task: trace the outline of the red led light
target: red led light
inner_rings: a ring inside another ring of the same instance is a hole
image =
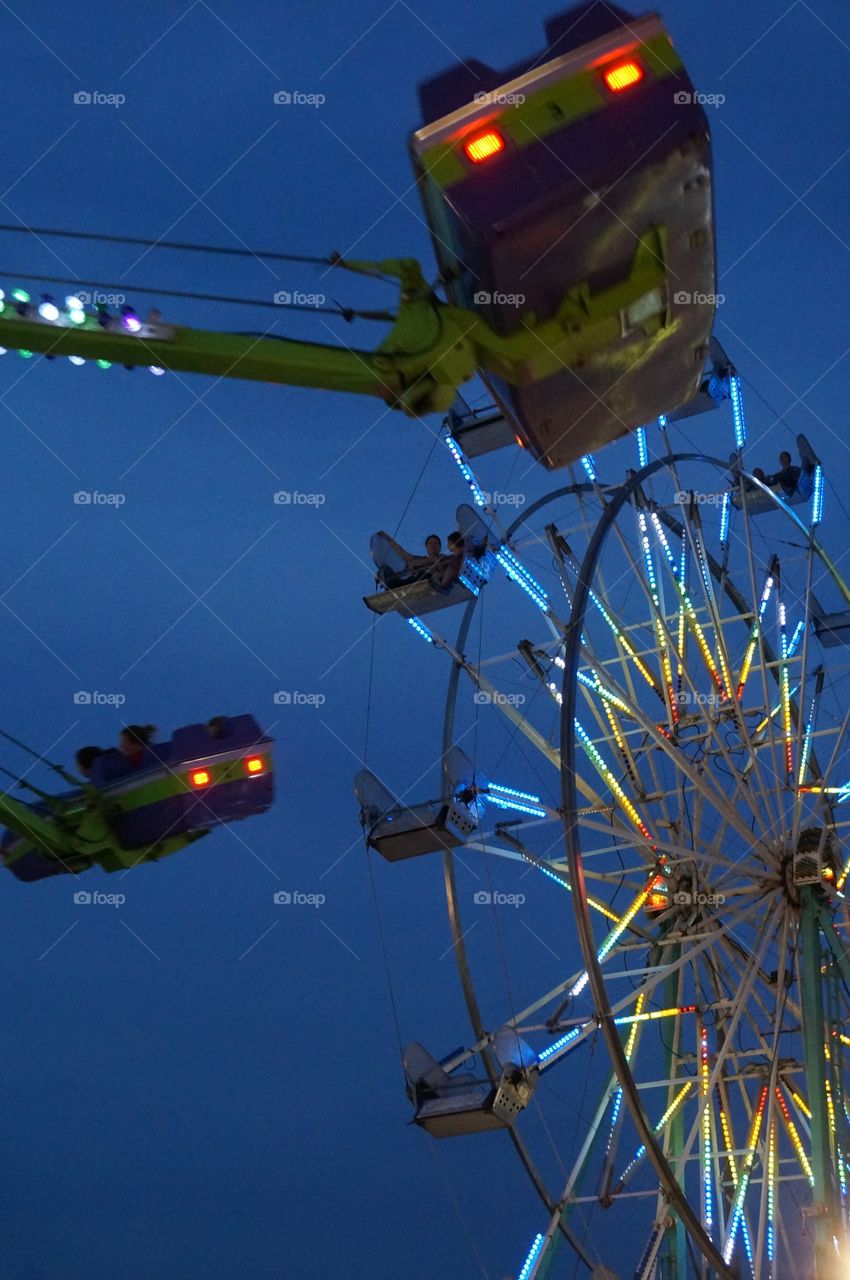
[[[465,143],[464,150],[469,160],[476,164],[481,163],[505,150],[505,141],[501,134],[495,130],[491,129],[477,135]]]
[[[202,769],[193,771],[189,776],[191,783],[194,787],[201,788],[207,786],[211,781],[211,776],[208,770]]]
[[[264,763],[261,757],[254,756],[252,757],[246,757],[243,762],[245,772],[250,775],[258,775],[264,771]]]
[[[605,83],[611,92],[618,93],[630,88],[641,82],[645,74],[642,68],[637,62],[630,60],[611,66],[604,74]]]

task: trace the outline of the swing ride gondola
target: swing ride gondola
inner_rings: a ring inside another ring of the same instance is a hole
[[[7,826],[0,842],[3,863],[18,880],[31,882],[62,874],[78,874],[98,864],[106,872],[125,870],[179,851],[208,834],[215,827],[266,812],[273,800],[272,740],[264,735],[252,715],[217,718],[211,725],[193,724],[176,729],[168,741],[148,745],[139,763],[131,764],[116,750],[102,753],[93,763],[90,783],[53,795],[38,791],[38,800],[26,804],[7,793],[0,794],[0,820]],[[58,766],[51,766],[67,781],[75,780]]]

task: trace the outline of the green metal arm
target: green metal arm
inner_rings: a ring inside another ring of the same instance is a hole
[[[61,857],[70,852],[68,842],[60,828],[54,825],[47,816],[39,814],[28,805],[6,793],[0,793],[0,824],[13,830],[50,855]]]
[[[594,295],[585,282],[570,290],[554,317],[540,322],[531,314],[524,315],[518,332],[500,336],[476,312],[445,304],[435,296],[415,259],[338,263],[348,269],[369,275],[378,272],[399,278],[401,294],[395,325],[375,352],[313,343],[198,330],[150,321],[136,334],[127,333],[113,317],[113,327],[105,327],[91,314],[77,325],[66,315],[50,322],[29,311],[22,316],[11,298],[0,303],[0,346],[50,356],[74,356],[126,365],[154,365],[171,370],[371,395],[412,416],[449,410],[458,388],[479,370],[490,372],[515,385],[526,385],[575,365],[614,342],[629,327],[652,333],[664,326],[667,308],[664,231],[649,231],[639,243],[627,279]]]
[[[117,839],[103,809],[101,796],[95,789],[83,786],[79,800],[56,798],[45,806],[51,813],[42,814],[7,793],[0,793],[0,824],[12,830],[24,839],[27,848],[33,848],[62,864],[66,872],[77,873],[97,862],[106,872],[131,869],[143,861],[156,860],[183,849],[208,834],[209,830],[198,830],[166,837],[150,845],[133,849],[125,849]]]

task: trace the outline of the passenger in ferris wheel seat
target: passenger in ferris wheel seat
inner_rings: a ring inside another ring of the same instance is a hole
[[[462,569],[466,552],[466,548],[464,540],[459,532],[455,531],[448,535],[448,552],[440,558],[432,570],[427,576],[436,589],[446,592],[452,587],[459,577]]]
[[[741,475],[741,461],[739,453],[733,452],[729,457],[730,468],[728,479],[735,488],[743,479],[743,487],[745,492],[751,492],[755,490],[756,486],[750,477]],[[753,478],[766,485],[768,484],[768,479],[762,467],[755,467],[752,473]]]
[[[379,566],[378,579],[388,588],[398,587],[427,578],[430,572],[440,561],[442,544],[438,535],[434,534],[428,535],[425,540],[425,555],[415,555],[409,552],[383,530],[376,536],[385,542],[404,562],[406,568],[400,572],[394,572],[386,565]]]
[[[774,488],[781,488],[786,497],[792,497],[797,490],[801,474],[801,467],[792,465],[791,453],[784,451],[779,456],[780,470],[774,474],[765,478],[765,483]]]

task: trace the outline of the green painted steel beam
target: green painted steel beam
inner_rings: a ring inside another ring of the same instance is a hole
[[[0,346],[25,353],[72,357],[124,366],[156,366],[174,371],[354,393],[375,397],[413,417],[448,411],[459,387],[481,370],[515,385],[528,385],[563,372],[614,346],[627,331],[653,337],[667,324],[666,238],[664,228],[655,228],[641,238],[625,279],[595,294],[585,281],[569,290],[555,314],[542,321],[530,313],[520,316],[516,332],[500,335],[476,312],[448,305],[435,296],[416,260],[406,259],[374,263],[340,263],[355,272],[391,274],[399,279],[401,296],[394,326],[375,351],[166,325],[158,319],[142,325],[138,334],[128,333],[118,317],[87,315],[76,324],[64,312],[57,321],[45,321],[31,304],[22,316],[14,299],[0,300]]]

